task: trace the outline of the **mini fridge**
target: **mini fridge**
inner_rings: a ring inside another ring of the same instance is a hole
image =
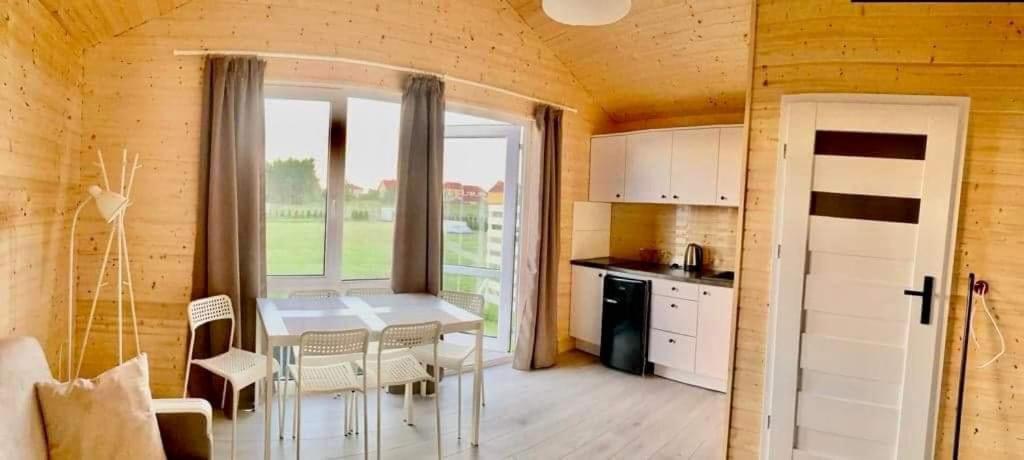
[[[604,282],[600,357],[602,363],[608,367],[639,375],[643,375],[652,371],[647,359],[648,331],[650,295],[650,281],[640,280],[608,274]]]

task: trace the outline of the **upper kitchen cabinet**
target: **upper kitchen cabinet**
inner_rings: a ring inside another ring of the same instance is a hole
[[[742,159],[743,155],[743,131],[741,127],[727,127],[720,130],[717,176],[717,204],[725,206],[739,206],[741,190],[743,185]]]
[[[717,204],[717,181],[719,161],[719,141],[720,129],[691,129],[672,132],[671,179],[671,192],[674,203],[704,205]]]
[[[671,176],[670,172],[673,137],[671,132],[663,131],[655,131],[635,134],[626,136],[625,196],[627,202],[638,202],[661,203],[669,202],[670,185]]]
[[[742,126],[714,126],[657,130],[592,137],[590,201],[733,206],[738,206],[742,177]]]
[[[590,201],[605,202],[620,202],[625,201],[626,136],[607,136],[591,138],[590,192]]]

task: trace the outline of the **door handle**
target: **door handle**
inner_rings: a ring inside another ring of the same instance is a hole
[[[606,303],[613,304],[618,304],[618,301],[614,299],[604,299],[605,304]]]
[[[923,288],[919,291],[908,289],[904,289],[904,295],[922,297],[921,314],[920,323],[926,325],[930,324],[931,309],[934,285],[934,278],[931,276],[925,276],[923,280]]]

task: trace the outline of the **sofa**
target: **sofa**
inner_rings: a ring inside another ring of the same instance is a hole
[[[0,459],[46,459],[48,455],[45,427],[34,387],[35,383],[53,378],[39,342],[32,337],[0,337],[0,407],[4,411],[0,421]],[[169,459],[208,459],[212,457],[212,408],[206,400],[190,398],[154,399],[153,406],[156,413],[164,449]]]

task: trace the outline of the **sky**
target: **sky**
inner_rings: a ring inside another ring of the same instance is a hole
[[[399,103],[358,98],[348,98],[347,109],[346,181],[367,188],[376,188],[381,179],[394,179],[397,169],[397,142],[400,107]],[[317,175],[322,186],[326,185],[325,178],[330,117],[330,102],[287,99],[266,99],[266,157],[268,161],[292,157],[307,158],[312,154]],[[503,139],[447,139],[445,145],[445,180],[480,186],[486,190],[499,180],[504,180],[506,147]],[[503,123],[448,111],[445,122],[451,125]]]

